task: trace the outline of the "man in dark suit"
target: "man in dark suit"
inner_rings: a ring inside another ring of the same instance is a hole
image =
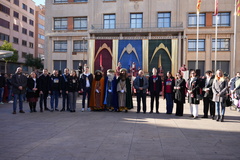
[[[206,71],[205,74],[206,77],[203,79],[202,84],[203,92],[203,96],[204,110],[203,108],[204,116],[201,118],[208,118],[208,111],[210,107],[210,114],[212,118],[213,119],[214,119],[215,113],[215,104],[212,100],[213,97],[212,86],[214,78],[212,71],[208,70],[210,71]]]
[[[84,73],[81,75],[80,80],[80,87],[83,95],[82,100],[82,113],[85,109],[85,103],[86,95],[88,99],[86,100],[88,100],[87,103],[87,108],[89,112],[90,110],[89,105],[89,101],[91,92],[91,88],[93,79],[93,75],[89,72],[89,67],[85,67],[84,69]]]
[[[134,79],[133,85],[136,90],[137,94],[137,113],[140,113],[140,107],[141,109],[140,104],[142,98],[143,108],[143,112],[146,113],[146,92],[148,88],[148,81],[146,77],[145,78],[143,70],[140,70],[138,73],[138,75],[135,80]]]
[[[66,92],[66,87],[68,84],[68,80],[70,76],[69,71],[69,69],[67,68],[64,69],[64,74],[62,74],[61,79],[62,95],[62,109],[59,111],[62,111],[60,112],[65,111],[65,103],[67,106],[67,111],[70,111],[69,105],[69,101],[68,94]]]
[[[151,111],[149,112],[150,114],[153,113],[154,103],[154,97],[156,100],[156,113],[159,114],[159,110],[158,112],[159,106],[159,95],[162,90],[162,83],[161,78],[158,74],[157,76],[157,70],[158,69],[154,68],[152,70],[153,75],[149,77],[149,85],[148,89],[150,93],[151,97]]]
[[[50,77],[48,74],[48,70],[47,69],[43,69],[43,73],[40,75],[39,80],[39,85],[40,101],[39,100],[40,108],[40,112],[43,112],[43,102],[44,104],[44,110],[49,110],[49,108],[47,106],[47,98],[49,93]]]

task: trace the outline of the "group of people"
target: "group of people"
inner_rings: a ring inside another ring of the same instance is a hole
[[[22,68],[18,67],[16,72],[12,77],[11,83],[13,87],[14,100],[13,103],[13,114],[16,114],[17,106],[17,101],[19,98],[19,112],[24,114],[22,102],[24,93],[26,95],[28,103],[29,101],[30,112],[36,112],[36,106],[39,98],[40,112],[45,110],[56,111],[65,111],[76,112],[76,103],[79,92],[82,94],[82,111],[103,111],[107,110],[112,111],[127,111],[133,108],[132,93],[132,88],[136,89],[137,105],[137,113],[140,113],[142,107],[144,113],[146,113],[147,106],[146,101],[147,94],[149,93],[151,98],[150,105],[150,115],[154,112],[159,113],[159,98],[161,94],[166,101],[166,114],[172,114],[174,102],[176,104],[176,116],[183,116],[184,104],[187,96],[190,107],[190,111],[191,115],[194,119],[198,118],[198,106],[201,100],[203,100],[204,108],[203,107],[204,114],[202,118],[208,118],[209,109],[211,118],[220,121],[224,121],[224,117],[227,97],[231,94],[238,99],[240,94],[240,73],[237,73],[236,77],[230,80],[230,84],[221,70],[217,70],[214,76],[212,71],[206,71],[205,76],[201,78],[196,75],[196,71],[192,70],[190,72],[189,80],[184,80],[181,72],[177,72],[175,79],[169,71],[164,79],[157,73],[157,68],[152,68],[152,75],[148,77],[145,76],[143,70],[139,70],[136,78],[132,82],[128,75],[128,71],[123,68],[119,69],[119,73],[112,69],[107,69],[107,74],[105,77],[102,71],[98,70],[95,71],[94,75],[89,71],[89,67],[84,66],[84,71],[77,75],[76,71],[65,68],[63,74],[59,74],[57,70],[53,70],[53,74],[49,74],[47,69],[44,69],[42,74],[38,77],[36,73],[32,72],[28,78],[22,73]],[[62,108],[58,109],[58,104],[60,93],[62,96]],[[47,98],[50,94],[51,99],[50,102],[51,108],[47,108]],[[154,100],[156,104],[154,108]],[[217,113],[215,118],[215,112]]]

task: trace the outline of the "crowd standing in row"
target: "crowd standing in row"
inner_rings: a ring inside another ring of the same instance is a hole
[[[156,104],[155,110],[158,115],[159,111],[159,98],[161,94],[166,101],[166,114],[172,114],[174,101],[176,104],[176,116],[183,116],[185,99],[187,95],[190,106],[190,111],[191,115],[194,119],[198,118],[198,106],[201,100],[203,99],[204,108],[203,109],[204,114],[202,118],[208,118],[208,112],[210,108],[210,117],[219,121],[224,121],[226,102],[230,94],[234,99],[239,99],[240,95],[240,73],[236,73],[238,74],[228,82],[221,70],[217,70],[215,76],[214,76],[212,71],[206,71],[203,78],[196,76],[196,72],[192,70],[187,81],[184,80],[181,72],[177,73],[175,79],[170,72],[167,72],[166,76],[162,81],[162,77],[158,74],[156,68],[152,68],[152,74],[148,79],[144,74],[143,70],[139,70],[135,79],[131,83],[131,79],[128,76],[128,71],[123,68],[117,68],[116,72],[112,69],[107,70],[107,74],[104,78],[103,72],[99,70],[96,70],[94,75],[89,72],[89,67],[84,66],[83,71],[79,72],[79,77],[74,69],[70,73],[68,68],[64,69],[64,74],[59,74],[57,70],[54,70],[52,75],[49,74],[47,69],[44,69],[42,74],[38,78],[36,73],[32,72],[28,78],[22,73],[22,68],[18,67],[15,74],[10,78],[5,79],[0,75],[0,95],[3,94],[5,83],[10,83],[11,85],[8,96],[8,100],[11,101],[12,94],[13,92],[13,114],[16,114],[17,106],[17,100],[19,100],[19,112],[24,114],[23,107],[23,101],[25,94],[28,102],[29,102],[30,112],[36,112],[37,101],[39,97],[40,112],[47,110],[52,111],[65,111],[76,112],[76,102],[79,93],[82,93],[82,112],[86,110],[91,111],[104,111],[108,110],[117,112],[122,111],[128,112],[128,110],[133,108],[132,95],[132,88],[136,89],[137,105],[137,113],[140,113],[142,105],[143,113],[146,113],[146,101],[147,93],[149,92],[151,98],[150,105],[150,114],[154,113],[154,100]],[[62,96],[62,106],[61,110],[58,107],[60,93]],[[47,106],[47,98],[50,94],[50,110]],[[0,103],[2,103],[2,96],[0,96]],[[215,112],[217,113],[217,117],[215,117]],[[239,108],[239,103],[237,105]]]

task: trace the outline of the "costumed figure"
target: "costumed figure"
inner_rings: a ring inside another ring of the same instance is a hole
[[[96,70],[95,73],[95,77],[92,83],[92,87],[90,100],[90,104],[89,104],[92,111],[100,111],[104,109],[103,101],[104,97],[104,80],[102,72],[100,70]]]
[[[137,71],[135,62],[133,62],[131,68],[131,70],[132,76],[136,77],[137,75]]]
[[[113,69],[109,69],[107,72],[107,75],[105,81],[105,93],[104,104],[107,110],[112,111],[116,111],[118,110],[117,95],[116,87],[117,85],[117,81],[115,75],[115,73]]]
[[[117,79],[120,75],[120,70],[122,67],[120,62],[119,61],[116,69],[116,73]]]
[[[126,113],[128,110],[133,108],[132,96],[131,91],[131,85],[130,80],[127,75],[127,70],[124,68],[123,67],[120,71],[120,77],[118,79],[117,87],[118,97],[118,101],[119,111],[121,111],[125,110]]]

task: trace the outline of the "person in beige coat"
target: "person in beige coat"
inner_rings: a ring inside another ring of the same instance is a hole
[[[217,70],[216,73],[215,79],[214,79],[212,87],[213,95],[213,99],[212,99],[215,104],[217,115],[216,121],[222,120],[220,121],[223,122],[224,120],[225,108],[225,104],[227,96],[228,83],[223,74],[222,70]],[[221,109],[221,115],[220,112],[220,107]]]

